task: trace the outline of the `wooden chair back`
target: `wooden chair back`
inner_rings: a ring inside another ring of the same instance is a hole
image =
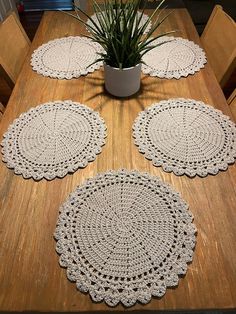
[[[29,50],[30,45],[30,41],[25,32],[20,22],[15,13],[16,12],[12,12],[7,17],[0,25],[0,64],[1,74],[7,74],[10,81],[11,81],[14,85],[16,81],[21,69],[26,56]]]
[[[224,12],[220,5],[216,5],[213,10],[205,28],[201,37],[201,41],[206,52],[209,62],[215,73],[216,77],[222,88],[224,87],[233,72],[236,67],[236,24],[232,18]]]
[[[5,110],[5,108],[3,104],[1,102],[0,104],[0,121],[1,121],[3,114]]]
[[[227,100],[228,105],[229,105],[235,121],[236,121],[236,87],[230,96]]]

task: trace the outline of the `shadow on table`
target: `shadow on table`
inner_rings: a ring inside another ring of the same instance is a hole
[[[98,106],[92,109],[99,110],[106,106],[108,102],[110,106],[112,100],[121,102],[121,104],[127,101],[134,99],[139,105],[141,110],[144,110],[145,108],[143,101],[147,99],[154,102],[158,102],[162,99],[166,99],[173,98],[177,97],[175,92],[172,95],[170,90],[167,95],[161,88],[162,80],[154,78],[152,82],[150,82],[150,79],[148,76],[144,76],[141,81],[141,86],[139,91],[133,95],[128,97],[116,97],[108,93],[105,88],[103,78],[93,77],[86,77],[86,84],[90,85],[90,89],[96,91],[89,96],[85,97],[84,102],[88,102],[89,101],[94,100],[98,97],[103,97],[103,100],[99,102]],[[100,86],[101,88],[99,92],[97,92],[97,87]],[[157,95],[157,91],[159,88],[160,85],[160,89],[158,93],[158,98]],[[148,83],[146,83],[146,79],[149,79]]]

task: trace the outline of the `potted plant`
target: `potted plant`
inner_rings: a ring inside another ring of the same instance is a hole
[[[167,17],[169,14],[162,17],[159,11],[160,7],[165,0],[161,1],[148,19],[141,25],[141,20],[144,14],[144,8],[139,12],[139,7],[142,0],[125,1],[121,0],[112,0],[114,1],[105,0],[102,6],[93,0],[93,8],[96,15],[96,21],[78,6],[74,5],[76,15],[68,13],[86,26],[90,33],[87,37],[100,44],[104,49],[97,61],[104,61],[104,66],[105,88],[110,94],[121,97],[127,97],[137,92],[140,87],[142,56],[158,45],[153,43],[156,39],[173,32],[163,33],[153,36],[154,33]],[[80,17],[79,13],[87,19],[85,20]],[[152,27],[149,26],[152,21]]]

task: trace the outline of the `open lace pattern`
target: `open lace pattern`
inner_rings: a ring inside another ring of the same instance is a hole
[[[152,45],[157,45],[157,47],[153,49],[143,56],[143,60],[145,64],[142,65],[142,69],[143,73],[162,78],[173,79],[171,78],[179,79],[182,77],[187,77],[189,74],[193,74],[201,69],[207,61],[206,56],[202,48],[193,42],[179,37],[174,37],[164,36],[160,38],[153,41]]]
[[[84,105],[68,100],[64,101],[49,102],[31,109],[27,112],[20,115],[9,127],[3,138],[2,145],[3,162],[6,162],[8,168],[14,169],[15,174],[22,174],[24,178],[31,178],[38,180],[44,178],[51,180],[57,177],[63,177],[68,173],[73,173],[79,168],[83,168],[87,166],[88,162],[93,161],[101,151],[101,147],[105,144],[106,130],[105,123],[98,113]]]
[[[78,289],[82,292],[88,292],[94,302],[104,301],[110,306],[115,306],[120,302],[125,306],[132,306],[138,301],[144,304],[148,303],[152,296],[162,297],[166,291],[167,287],[173,287],[178,285],[178,275],[184,275],[187,270],[187,263],[191,262],[196,239],[195,235],[196,229],[192,222],[193,218],[188,209],[188,205],[181,199],[180,195],[157,177],[135,171],[122,170],[109,171],[87,180],[84,184],[75,190],[61,207],[54,236],[57,241],[56,250],[60,255],[59,264],[67,269],[67,276],[70,281],[75,282]]]
[[[139,23],[139,28],[143,27],[143,26],[147,21],[149,18],[149,16],[145,14],[144,13]],[[152,22],[150,21],[146,28],[144,32],[144,34],[148,33],[152,26]],[[97,15],[96,13],[91,16],[91,17],[96,24],[99,24],[98,17],[97,19]],[[87,22],[88,25],[92,27],[94,27],[93,23],[88,19]],[[141,15],[141,12],[138,11],[137,14],[137,19],[139,19]],[[89,32],[89,29],[88,30]]]
[[[235,163],[236,153],[236,129],[235,125],[228,116],[224,115],[221,111],[215,109],[199,101],[188,99],[177,98],[162,101],[154,104],[140,113],[136,119],[133,126],[133,136],[140,152],[144,154],[147,159],[151,160],[154,166],[162,166],[163,170],[167,172],[173,172],[177,175],[181,175],[185,174],[191,177],[198,175],[203,178],[209,174],[215,175],[221,170],[226,170],[229,164]]]
[[[81,76],[81,75],[85,75],[94,71],[102,66],[102,62],[93,63],[99,58],[99,53],[104,51],[100,44],[94,42],[89,38],[77,36],[75,37],[70,36],[53,40],[45,44],[36,49],[32,55],[31,60],[31,64],[33,69],[38,73],[52,78],[63,79],[68,79],[77,78]]]

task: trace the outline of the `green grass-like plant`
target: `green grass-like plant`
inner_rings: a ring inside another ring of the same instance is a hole
[[[124,2],[121,0],[105,0],[102,6],[93,0],[93,8],[97,18],[97,22],[94,21],[85,11],[81,10],[78,6],[74,5],[76,15],[70,13],[66,13],[83,23],[90,32],[91,35],[85,36],[100,44],[104,49],[105,53],[100,53],[100,58],[96,61],[104,61],[106,64],[120,69],[132,67],[142,62],[142,57],[149,51],[158,46],[154,42],[156,39],[174,32],[174,31],[159,34],[154,36],[154,33],[158,28],[166,19],[170,13],[163,17],[162,15],[163,9],[159,10],[165,0],[162,0],[145,23],[141,27],[140,22],[143,16],[145,7],[140,11],[140,16],[137,15],[141,1],[142,0],[136,0]],[[80,17],[79,13],[90,21],[89,25],[84,19]],[[152,27],[147,32],[148,26],[152,20]]]

